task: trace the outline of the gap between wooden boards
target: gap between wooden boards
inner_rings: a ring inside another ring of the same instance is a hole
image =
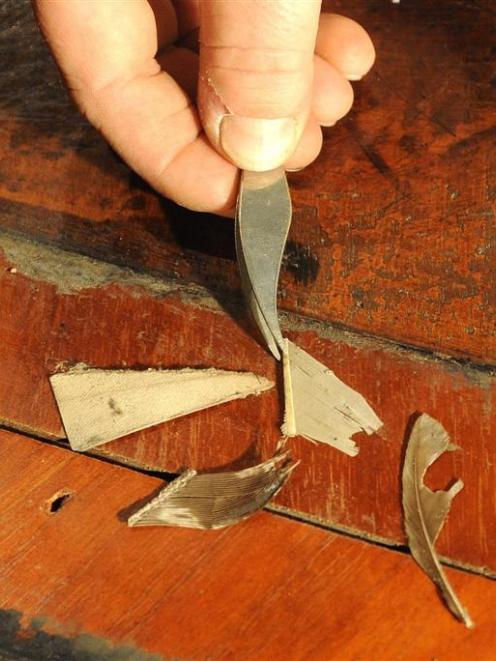
[[[342,536],[358,540],[375,546],[406,555],[410,555],[408,546],[385,538],[344,526],[333,524],[311,515],[295,511],[285,507],[271,504],[263,509],[272,514],[298,522],[304,525],[308,525],[326,530]],[[95,452],[87,452],[83,454],[95,460],[125,469],[158,478],[168,482],[176,478],[179,474],[162,471],[151,470]],[[41,443],[54,446],[73,454],[65,439],[55,439],[44,437],[31,431],[0,421],[0,430],[16,434]],[[496,573],[490,571],[483,567],[475,567],[467,564],[455,562],[440,556],[440,561],[445,565],[467,573],[484,577],[496,581]]]
[[[5,230],[0,227],[0,249],[12,266],[32,280],[43,280],[54,285],[62,292],[71,292],[90,287],[99,288],[118,282],[122,288],[140,288],[153,297],[176,293],[184,300],[188,300],[197,307],[231,314],[236,318],[245,317],[248,313],[241,296],[204,286],[170,278],[151,270],[133,268],[72,250],[64,249],[42,240],[35,242],[12,230]],[[284,331],[315,331],[323,338],[343,342],[359,348],[371,345],[424,361],[432,361],[462,369],[467,377],[479,382],[496,376],[495,365],[475,361],[465,357],[437,352],[427,347],[402,342],[334,322],[325,321],[291,311],[279,310],[280,321]],[[33,260],[33,250],[37,257]],[[64,272],[64,264],[68,267]]]

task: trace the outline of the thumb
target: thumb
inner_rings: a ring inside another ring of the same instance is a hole
[[[203,0],[200,4],[200,67],[198,103],[204,128],[210,140],[219,151],[242,169],[261,171],[273,169],[285,163],[293,153],[304,129],[310,108],[313,73],[313,59],[320,9],[320,0]]]

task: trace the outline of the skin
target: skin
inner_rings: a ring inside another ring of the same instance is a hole
[[[358,80],[370,70],[375,58],[373,44],[365,31],[355,22],[336,14],[320,14],[320,0],[33,0],[40,25],[78,107],[130,166],[162,194],[189,209],[232,215],[237,191],[239,169],[267,170],[283,165],[288,169],[301,169],[313,161],[320,152],[322,141],[321,126],[331,126],[348,112],[354,100],[350,80]],[[194,38],[201,26],[199,53]]]

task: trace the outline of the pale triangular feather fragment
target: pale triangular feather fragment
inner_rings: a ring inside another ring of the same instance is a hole
[[[435,541],[449,512],[453,497],[463,488],[463,483],[460,479],[448,490],[432,491],[422,482],[427,469],[446,451],[456,450],[456,446],[451,445],[447,432],[439,422],[426,414],[422,414],[416,421],[412,429],[408,442],[402,476],[402,498],[406,531],[411,552],[416,561],[438,587],[452,613],[468,627],[473,627],[471,618],[460,602],[444,573],[434,548]]]
[[[329,369],[293,343],[286,339],[283,355],[285,401],[285,417],[281,432],[287,436],[299,435],[311,440],[331,445],[352,457],[358,453],[358,448],[351,437],[356,433],[364,431],[368,434],[375,433],[383,424],[362,395],[344,383]]]
[[[287,452],[278,452],[274,457],[259,465],[235,472],[198,474],[193,470],[188,470],[166,487],[148,503],[128,519],[128,526],[171,526],[204,529],[218,529],[234,524],[246,518],[262,508],[273,498],[283,485],[290,473],[296,465],[290,460]]]
[[[77,367],[71,371],[51,375],[50,380],[70,445],[74,450],[83,451],[139,430],[222,403],[252,395],[257,395],[273,386],[271,381],[251,373],[242,373],[212,369],[151,370],[108,370]]]

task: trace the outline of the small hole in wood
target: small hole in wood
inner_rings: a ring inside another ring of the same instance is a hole
[[[55,514],[59,512],[64,505],[73,497],[74,493],[69,490],[61,490],[53,495],[51,498],[46,501],[46,507],[47,511],[51,514]]]

